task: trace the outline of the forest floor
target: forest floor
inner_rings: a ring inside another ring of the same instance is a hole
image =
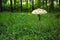
[[[40,30],[39,32],[38,30],[38,26],[37,28],[38,24],[38,16],[33,14],[29,12],[28,13],[22,12],[23,13],[17,12],[4,12],[0,13],[0,40],[60,40],[60,14],[58,13],[49,13],[41,15],[40,24],[40,28],[39,26]]]

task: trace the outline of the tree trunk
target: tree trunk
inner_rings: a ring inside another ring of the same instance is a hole
[[[44,7],[44,0],[43,0],[42,4],[43,2],[43,9]]]
[[[28,0],[26,0],[26,11],[28,11]]]
[[[0,12],[2,12],[2,0],[0,0]]]
[[[13,11],[12,4],[12,0],[10,0],[10,11],[12,12]]]
[[[47,7],[47,0],[46,1],[46,9]]]
[[[32,10],[34,10],[34,0],[32,0]]]
[[[20,9],[22,12],[22,0],[20,0]]]
[[[60,0],[59,1],[59,8],[60,6]]]
[[[14,9],[16,9],[16,0],[14,0]]]
[[[50,0],[50,7],[53,11],[54,7],[54,0]]]

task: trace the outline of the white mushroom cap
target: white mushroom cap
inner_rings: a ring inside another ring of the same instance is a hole
[[[33,14],[46,14],[48,12],[46,10],[38,8],[38,9],[33,10],[32,13]]]

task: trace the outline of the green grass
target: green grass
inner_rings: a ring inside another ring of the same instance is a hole
[[[60,18],[57,18],[55,13],[49,13],[41,15],[40,26],[39,28],[41,29],[39,31],[41,32],[38,32],[38,19],[37,15],[36,15],[29,13],[21,12],[23,13],[16,12],[10,13],[12,12],[3,12],[1,13],[0,14],[0,40],[60,40]]]

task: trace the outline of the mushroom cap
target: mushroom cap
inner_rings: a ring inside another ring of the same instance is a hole
[[[33,10],[32,13],[33,14],[46,14],[48,12],[46,10],[38,8],[38,9]]]

